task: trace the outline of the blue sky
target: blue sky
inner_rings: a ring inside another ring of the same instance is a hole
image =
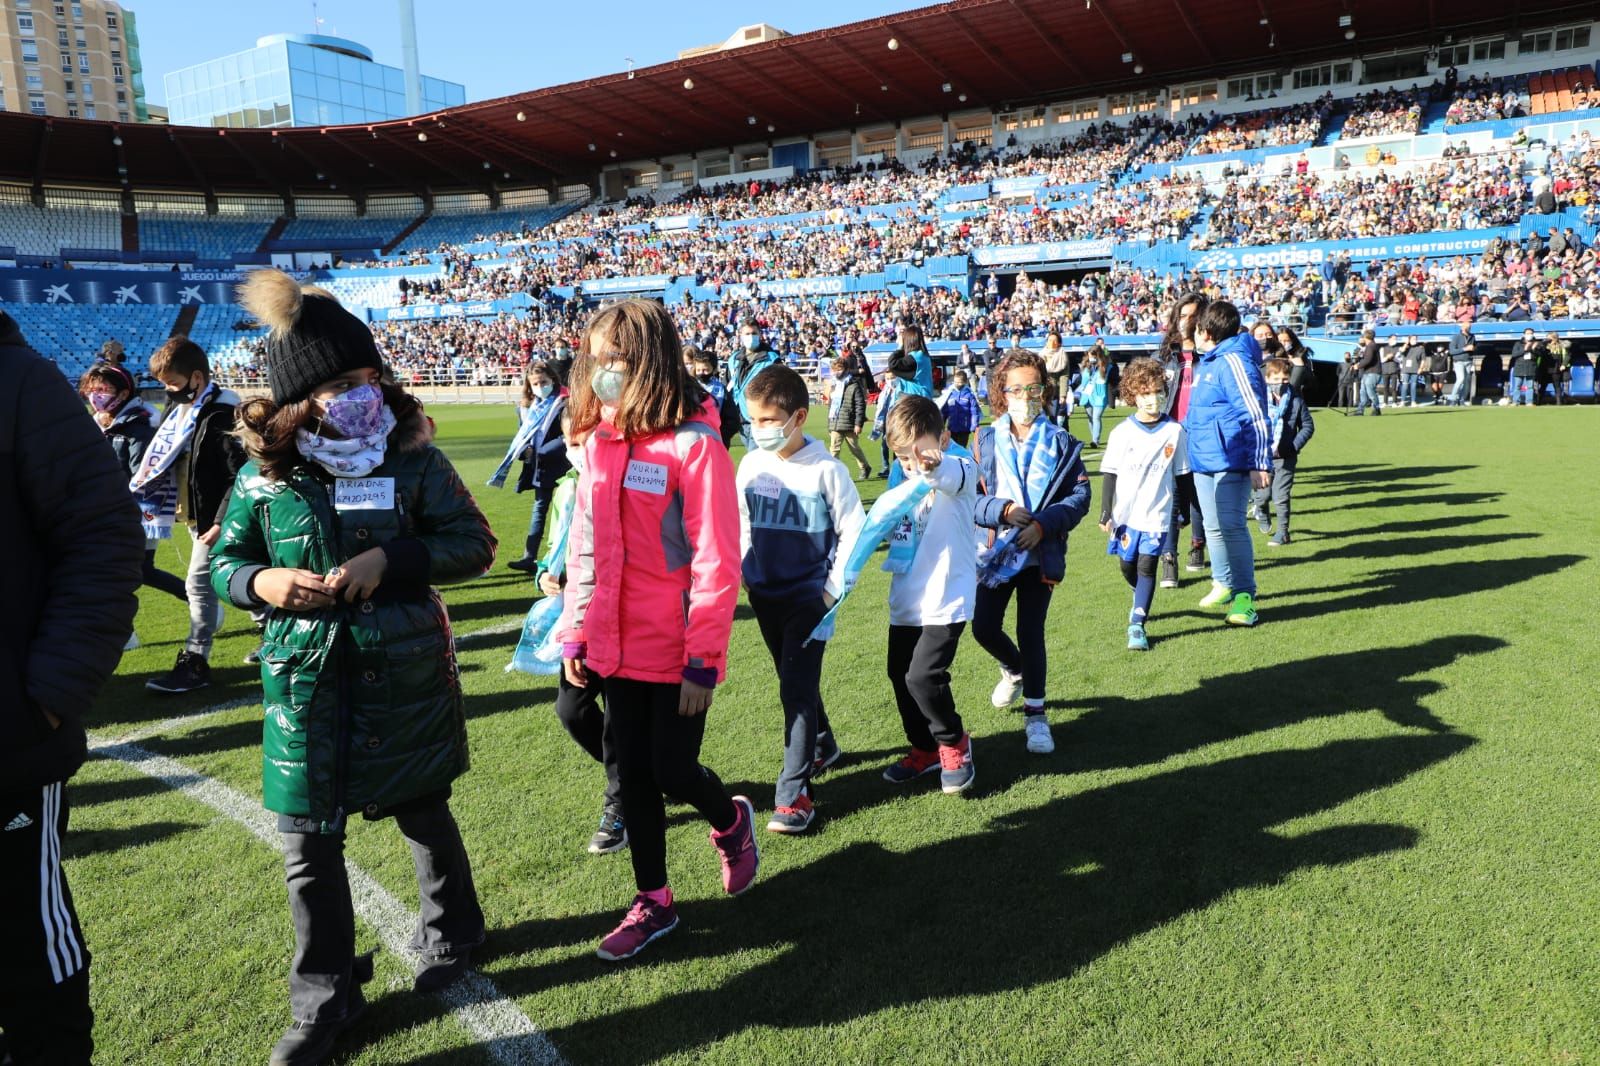
[[[521,4],[480,0],[415,0],[421,70],[428,75],[465,84],[469,102],[624,70],[628,56],[640,67],[673,60],[681,49],[724,40],[740,26],[766,21],[793,34],[924,6],[929,0],[809,0],[805,3],[743,3],[622,0],[612,4],[529,2]],[[261,4],[210,3],[200,18],[195,0],[124,0],[137,16],[147,98],[152,103],[165,104],[164,75],[173,70],[251,47],[258,36],[281,32],[314,33],[311,0]],[[322,0],[314,6],[323,33],[354,39],[370,48],[379,62],[401,65],[396,0]]]

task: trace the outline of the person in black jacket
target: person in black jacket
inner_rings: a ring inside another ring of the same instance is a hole
[[[562,432],[562,413],[566,405],[566,397],[554,372],[543,361],[533,361],[524,369],[521,399],[518,404],[519,431],[524,427],[533,435],[520,455],[521,468],[515,490],[518,494],[532,490],[534,495],[523,557],[508,564],[511,569],[531,574],[537,571],[547,516],[557,481],[571,469]]]
[[[1263,370],[1268,392],[1268,412],[1272,443],[1273,472],[1269,487],[1254,489],[1251,509],[1262,532],[1269,534],[1268,546],[1277,547],[1290,543],[1291,495],[1300,453],[1312,438],[1315,427],[1310,411],[1297,389],[1290,382],[1291,365],[1285,359],[1271,359],[1264,364]],[[1267,510],[1269,495],[1277,528]]]
[[[1382,359],[1381,350],[1375,339],[1375,335],[1370,328],[1361,334],[1361,346],[1353,368],[1359,379],[1359,398],[1354,413],[1357,417],[1363,415],[1370,404],[1374,416],[1381,414],[1378,391],[1381,375]]]
[[[144,453],[155,435],[156,411],[139,397],[132,376],[120,366],[109,362],[99,362],[85,372],[79,383],[79,394],[90,404],[96,423],[101,429],[127,479],[131,480],[139,469]],[[187,594],[184,580],[156,567],[155,558],[158,541],[147,541],[143,573],[144,584],[186,602]],[[130,639],[127,651],[139,645],[135,637]]]
[[[215,634],[221,625],[222,609],[210,580],[210,553],[221,532],[221,523],[233,490],[236,477],[246,460],[242,446],[233,435],[239,396],[214,384],[205,351],[185,336],[173,336],[150,357],[150,372],[167,388],[168,404],[162,424],[145,456],[141,476],[152,468],[164,440],[180,442],[166,474],[176,479],[178,492],[175,516],[153,513],[147,506],[146,523],[149,535],[169,534],[172,519],[186,522],[193,542],[186,582],[190,612],[190,634],[171,671],[146,683],[147,690],[163,694],[185,693],[209,686],[209,658]],[[193,427],[186,433],[174,434],[169,431],[191,419]],[[246,661],[257,661],[253,652]]]
[[[58,369],[28,347],[14,320],[0,311],[0,557],[7,561],[0,573],[0,760],[0,904],[6,917],[6,961],[0,968],[0,1059],[7,1049],[17,1066],[45,1063],[78,1066],[92,1061],[92,1018],[88,990],[90,955],[59,860],[69,809],[63,786],[86,758],[85,715],[117,663],[132,628],[144,541],[125,477],[90,417]]]
[[[1544,346],[1535,339],[1534,331],[1530,328],[1524,330],[1520,339],[1514,343],[1511,352],[1511,374],[1513,381],[1513,405],[1534,405],[1536,401],[1536,381],[1539,364],[1545,355]]]
[[[838,460],[841,449],[847,447],[860,466],[860,476],[863,481],[872,477],[870,464],[859,442],[859,436],[866,423],[867,407],[867,386],[859,375],[852,373],[852,360],[842,357],[833,361],[827,396],[829,439],[829,453]]]

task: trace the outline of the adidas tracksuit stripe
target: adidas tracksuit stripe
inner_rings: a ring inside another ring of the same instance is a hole
[[[58,782],[43,786],[38,792],[0,793],[0,818],[6,821],[0,829],[0,901],[11,921],[10,934],[19,949],[10,964],[18,967],[23,981],[44,980],[57,986],[78,974],[87,965],[88,955],[62,870],[62,830],[66,820],[64,786]]]

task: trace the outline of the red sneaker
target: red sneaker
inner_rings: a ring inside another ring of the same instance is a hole
[[[941,788],[945,794],[956,794],[964,791],[971,786],[975,779],[971,740],[970,735],[964,734],[957,745],[940,745],[938,754],[941,766]]]
[[[938,752],[912,748],[907,755],[884,771],[883,776],[886,781],[897,784],[908,783],[924,775],[940,769],[940,758]]]
[[[619,961],[633,957],[651,943],[675,929],[679,921],[673,904],[658,904],[641,892],[635,897],[632,907],[617,928],[602,941],[597,950],[598,957],[607,961]]]
[[[794,834],[802,833],[810,827],[815,816],[814,806],[808,796],[800,794],[791,806],[778,806],[767,826],[768,831],[777,833]]]
[[[734,796],[733,801],[737,814],[737,821],[726,833],[710,832],[710,839],[720,854],[724,889],[728,894],[737,896],[747,890],[755,879],[759,865],[759,851],[753,827],[754,809],[750,800],[742,796]]]

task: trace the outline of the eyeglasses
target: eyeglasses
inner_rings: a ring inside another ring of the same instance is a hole
[[[1003,391],[1005,395],[1013,397],[1034,396],[1041,395],[1044,391],[1044,386],[1040,384],[1006,387]]]

